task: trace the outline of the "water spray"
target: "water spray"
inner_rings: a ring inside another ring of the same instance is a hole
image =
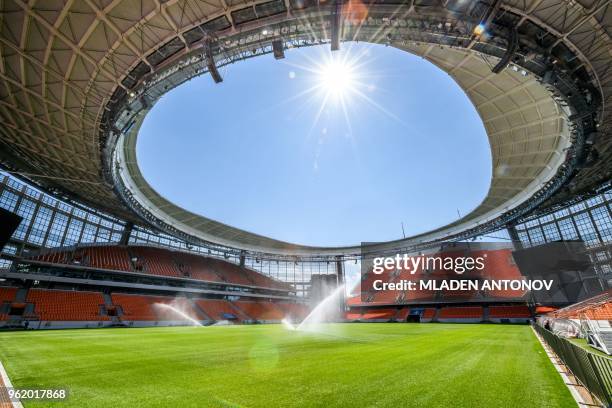
[[[168,310],[169,310],[175,313],[189,321],[195,326],[203,327],[202,326],[202,324],[188,315],[184,312],[179,309],[172,306],[168,304],[162,303],[155,303],[154,306]]]

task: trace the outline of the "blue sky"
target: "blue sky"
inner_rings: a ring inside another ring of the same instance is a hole
[[[328,45],[286,51],[286,59],[278,61],[268,55],[231,65],[221,70],[225,82],[216,85],[208,75],[196,78],[165,95],[147,117],[139,135],[137,150],[139,164],[146,179],[162,195],[184,208],[230,225],[274,238],[302,244],[329,246],[402,238],[402,221],[406,235],[423,232],[446,224],[467,213],[480,203],[488,190],[491,174],[490,148],[479,116],[463,92],[448,75],[424,60],[394,48],[360,43],[342,45],[342,49],[330,56]],[[329,60],[337,69],[328,75]]]

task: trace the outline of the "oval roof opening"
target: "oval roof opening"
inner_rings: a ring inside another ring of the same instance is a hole
[[[207,74],[196,78],[164,95],[147,116],[139,134],[137,146],[138,163],[145,178],[157,192],[178,206],[231,226],[272,238],[305,245],[338,246],[397,239],[443,226],[466,214],[480,204],[489,189],[491,177],[491,155],[489,143],[479,115],[466,95],[451,77],[430,62],[395,48],[361,43],[345,43],[341,51],[330,53],[328,45],[288,50],[284,60],[275,60],[269,55],[248,60],[223,69],[224,82],[216,85]]]

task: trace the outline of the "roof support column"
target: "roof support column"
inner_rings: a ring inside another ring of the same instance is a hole
[[[340,49],[340,32],[341,28],[342,6],[342,0],[336,0],[333,5],[334,9],[331,16],[331,51],[336,51]]]
[[[129,241],[130,236],[133,229],[134,225],[132,222],[128,222],[125,226],[119,242],[120,245],[127,245]]]

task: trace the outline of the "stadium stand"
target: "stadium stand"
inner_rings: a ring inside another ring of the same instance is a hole
[[[535,314],[538,315],[544,315],[558,310],[559,308],[560,307],[546,306],[536,306],[535,310]]]
[[[581,319],[586,318],[593,320],[612,321],[612,288],[601,294],[564,308],[547,314],[546,317],[558,319]]]
[[[122,312],[120,317],[124,320],[133,320],[137,321],[142,320],[149,320],[154,321],[158,319],[152,307],[152,306],[155,301],[149,297],[137,295],[119,294],[112,294],[113,304],[120,306]]]
[[[310,310],[305,304],[296,303],[280,302],[276,304],[285,312],[286,317],[293,319],[298,319],[300,320],[304,318],[309,314]]]
[[[10,287],[0,287],[0,321],[4,321],[8,319],[8,309],[11,303],[15,298],[16,293],[18,288]],[[2,310],[6,310],[5,314]]]
[[[470,306],[466,307],[445,307],[440,310],[438,317],[439,321],[444,321],[450,319],[461,319],[459,320],[471,319],[469,320],[476,319],[481,320],[483,316],[483,308],[479,306]]]
[[[178,268],[180,272],[180,276],[195,279],[214,282],[217,281],[226,281],[225,279],[214,271],[207,258],[205,258],[192,254],[177,252],[174,257]]]
[[[242,321],[243,317],[232,305],[229,301],[224,300],[204,299],[198,299],[194,301],[198,307],[199,307],[211,318],[218,321],[223,320]]]
[[[271,287],[290,291],[294,290],[292,286],[286,283],[272,279],[269,277],[259,273],[247,268],[242,268],[241,271],[245,273],[248,278],[254,285],[262,287]]]
[[[109,320],[109,317],[101,315],[100,310],[100,306],[104,304],[104,300],[102,294],[98,292],[73,291],[38,289],[30,289],[27,294],[26,303],[32,303],[34,306],[34,316],[42,321],[102,321]]]
[[[421,321],[423,322],[432,321],[435,317],[437,310],[434,308],[425,308],[421,314]]]
[[[127,249],[132,255],[132,260],[137,271],[148,273],[160,276],[183,277],[172,257],[170,251],[165,251],[147,247],[132,247]]]
[[[362,315],[361,312],[356,312],[350,311],[345,313],[345,319],[348,320],[354,321],[355,320],[360,320]]]
[[[353,306],[361,304],[361,299],[360,295],[356,295],[358,296],[350,296],[346,299],[346,303],[348,307]]]
[[[171,297],[142,295],[124,294],[114,293],[112,295],[113,303],[121,308],[122,312],[120,317],[124,321],[157,321],[180,320],[187,320],[174,312],[163,309],[157,308],[153,305],[159,303],[176,305],[181,310],[191,317],[192,316],[197,319],[197,314],[185,299],[176,299]]]
[[[42,262],[54,265],[75,265],[105,270],[142,273],[160,276],[195,279],[204,281],[253,286],[288,291],[295,291],[291,285],[273,279],[250,269],[225,261],[152,246],[124,246],[108,245],[106,246],[86,246],[69,249],[48,250],[40,254],[25,258],[24,261],[33,261]]]
[[[410,308],[409,307],[405,307],[398,311],[398,312],[396,316],[396,320],[401,322],[406,321],[408,316],[410,312]]]
[[[533,317],[529,309],[526,305],[518,305],[516,306],[489,306],[489,318],[528,318]]]
[[[112,246],[102,246],[100,247],[83,248],[85,249],[89,258],[89,265],[97,265],[97,266],[104,269],[129,270],[130,266],[130,260],[126,252],[123,248]]]
[[[487,260],[485,264],[486,268],[480,272],[480,277],[484,279],[515,280],[519,280],[523,278],[522,274],[514,262],[511,249],[500,249],[500,250],[476,252],[474,256],[485,255],[486,253]],[[518,299],[523,298],[527,292],[520,290],[491,290],[485,295],[491,298]]]
[[[285,313],[281,310],[277,304],[270,302],[237,301],[233,303],[248,316],[255,320],[268,321],[282,320],[285,316]]]
[[[235,284],[246,285],[254,285],[253,281],[249,279],[244,271],[238,266],[219,260],[213,259],[209,259],[210,264],[219,276],[222,276],[225,281]]]
[[[25,311],[22,316],[26,321],[57,322],[111,322],[117,324],[140,322],[147,326],[149,322],[178,322],[188,320],[183,316],[170,309],[154,306],[159,303],[169,305],[198,321],[216,321],[227,320],[235,322],[262,321],[279,321],[286,317],[301,321],[310,311],[305,305],[285,301],[281,302],[246,300],[232,302],[228,300],[196,298],[192,300],[183,297],[179,297],[125,293],[114,293],[105,296],[102,292],[86,291],[75,291],[48,289],[21,289],[13,287],[0,287],[0,321],[8,321],[8,311],[17,306]],[[23,290],[27,295],[23,302],[14,302],[19,290]],[[53,328],[69,327],[63,324],[53,324]],[[70,327],[81,327],[72,325]]]
[[[14,300],[17,290],[17,288],[13,287],[0,287],[0,303],[7,302],[11,302]]]
[[[382,320],[387,321],[393,319],[397,313],[397,309],[385,308],[378,309],[364,312],[361,318],[363,320],[379,321]]]

